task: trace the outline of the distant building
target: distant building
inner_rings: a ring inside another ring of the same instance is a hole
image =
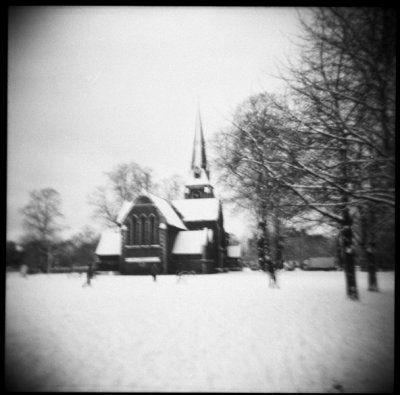
[[[223,219],[222,203],[214,194],[214,188],[210,181],[210,174],[207,162],[205,144],[200,116],[199,113],[196,124],[191,166],[185,187],[184,198],[179,200],[168,201],[148,192],[141,193],[134,202],[125,201],[120,210],[117,220],[120,225],[121,233],[121,238],[119,262],[119,271],[124,274],[143,274],[148,273],[153,262],[158,265],[159,273],[174,274],[179,271],[194,271],[198,273],[211,273],[223,268],[226,255],[226,243]],[[103,248],[98,255],[103,267],[111,256]],[[111,238],[106,233],[103,238]]]

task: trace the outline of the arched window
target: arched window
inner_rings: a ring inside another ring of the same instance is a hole
[[[137,244],[137,217],[135,216],[134,215],[131,219],[131,225],[130,240],[130,244],[135,245]]]
[[[137,216],[134,216],[133,219],[134,232],[133,244],[135,245],[139,245],[140,243],[140,222]]]
[[[139,243],[143,245],[147,244],[147,235],[146,216],[142,215],[140,219],[141,225],[141,243]]]
[[[126,237],[125,244],[127,245],[131,245],[132,243],[132,235],[133,231],[132,222],[131,218],[128,218],[127,224]]]
[[[149,245],[151,244],[150,235],[150,221],[148,217],[146,217],[145,230],[145,243],[143,244]]]
[[[153,244],[158,244],[158,230],[156,217],[154,215],[150,215],[150,221],[149,225],[150,231],[150,244],[155,245]]]

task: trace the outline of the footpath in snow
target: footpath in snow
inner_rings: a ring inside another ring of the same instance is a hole
[[[150,276],[123,276],[99,275],[93,281],[93,287],[82,288],[85,277],[70,277],[66,274],[34,275],[24,278],[15,273],[6,274],[6,319],[5,360],[7,389],[17,391],[86,391],[133,392],[138,391],[193,392],[392,392],[394,371],[394,272],[378,272],[379,293],[367,292],[367,273],[357,272],[360,302],[346,299],[344,272],[304,272],[299,270],[278,273],[279,289],[268,288],[268,277],[265,273],[246,270],[225,274],[185,276],[178,282],[176,276],[158,276],[156,283]]]

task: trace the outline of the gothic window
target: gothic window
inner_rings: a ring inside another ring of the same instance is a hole
[[[144,245],[148,243],[147,236],[148,235],[147,226],[146,216],[142,215],[140,219],[141,231],[141,242],[140,244]]]
[[[142,224],[142,218],[141,216],[138,220],[138,235],[137,233],[138,241],[138,245],[144,244],[143,243],[143,238],[142,236],[144,232]]]
[[[132,245],[137,245],[138,243],[138,220],[136,216],[133,216],[131,220],[131,242]]]
[[[152,244],[153,245],[158,243],[158,234],[157,221],[155,216],[151,214],[150,217],[149,225],[150,231],[150,244]]]
[[[132,222],[131,218],[128,218],[127,227],[126,237],[125,244],[130,245],[132,244],[132,235],[134,231],[132,224]]]
[[[135,245],[139,245],[140,243],[140,222],[138,218],[139,217],[134,216],[134,243]]]
[[[150,221],[148,217],[146,217],[145,228],[145,243],[143,243],[147,245],[151,244],[150,235]]]
[[[158,221],[156,217],[154,217],[153,231],[154,239],[154,244],[158,244],[159,242],[159,228]]]

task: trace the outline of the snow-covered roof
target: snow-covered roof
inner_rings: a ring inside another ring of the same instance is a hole
[[[134,202],[125,200],[122,205],[117,217],[117,222],[120,224],[122,224],[126,218],[134,204]]]
[[[228,257],[233,258],[240,258],[241,256],[241,246],[239,245],[236,245],[232,246],[228,246],[227,249],[227,253]]]
[[[167,201],[159,197],[147,192],[142,192],[138,198],[145,196],[150,199],[165,218],[166,222],[170,225],[176,227],[180,229],[187,229],[183,222],[175,211]],[[118,223],[122,224],[124,222],[133,206],[135,205],[135,202],[124,201],[121,208],[117,218]]]
[[[194,178],[193,172],[190,172],[190,173],[186,180],[185,185],[188,186],[208,185],[210,185],[210,180],[209,180],[205,171],[202,167],[200,170],[200,177],[196,178],[195,176]]]
[[[180,229],[187,229],[186,227],[178,215],[175,211],[171,206],[170,203],[165,200],[150,193],[146,194],[153,202],[163,215],[165,217],[166,221],[169,225],[174,226]]]
[[[183,217],[184,221],[192,222],[199,221],[212,221],[217,220],[219,216],[219,212],[220,204],[219,200],[215,198],[205,198],[203,199],[186,199],[176,200],[172,201],[172,205],[176,208]]]
[[[95,251],[97,255],[121,255],[121,235],[119,229],[109,229],[102,232],[100,238],[99,242]]]
[[[207,245],[209,234],[209,229],[205,228],[203,230],[187,231],[181,231],[177,234],[172,251],[173,254],[202,254],[204,246]]]

